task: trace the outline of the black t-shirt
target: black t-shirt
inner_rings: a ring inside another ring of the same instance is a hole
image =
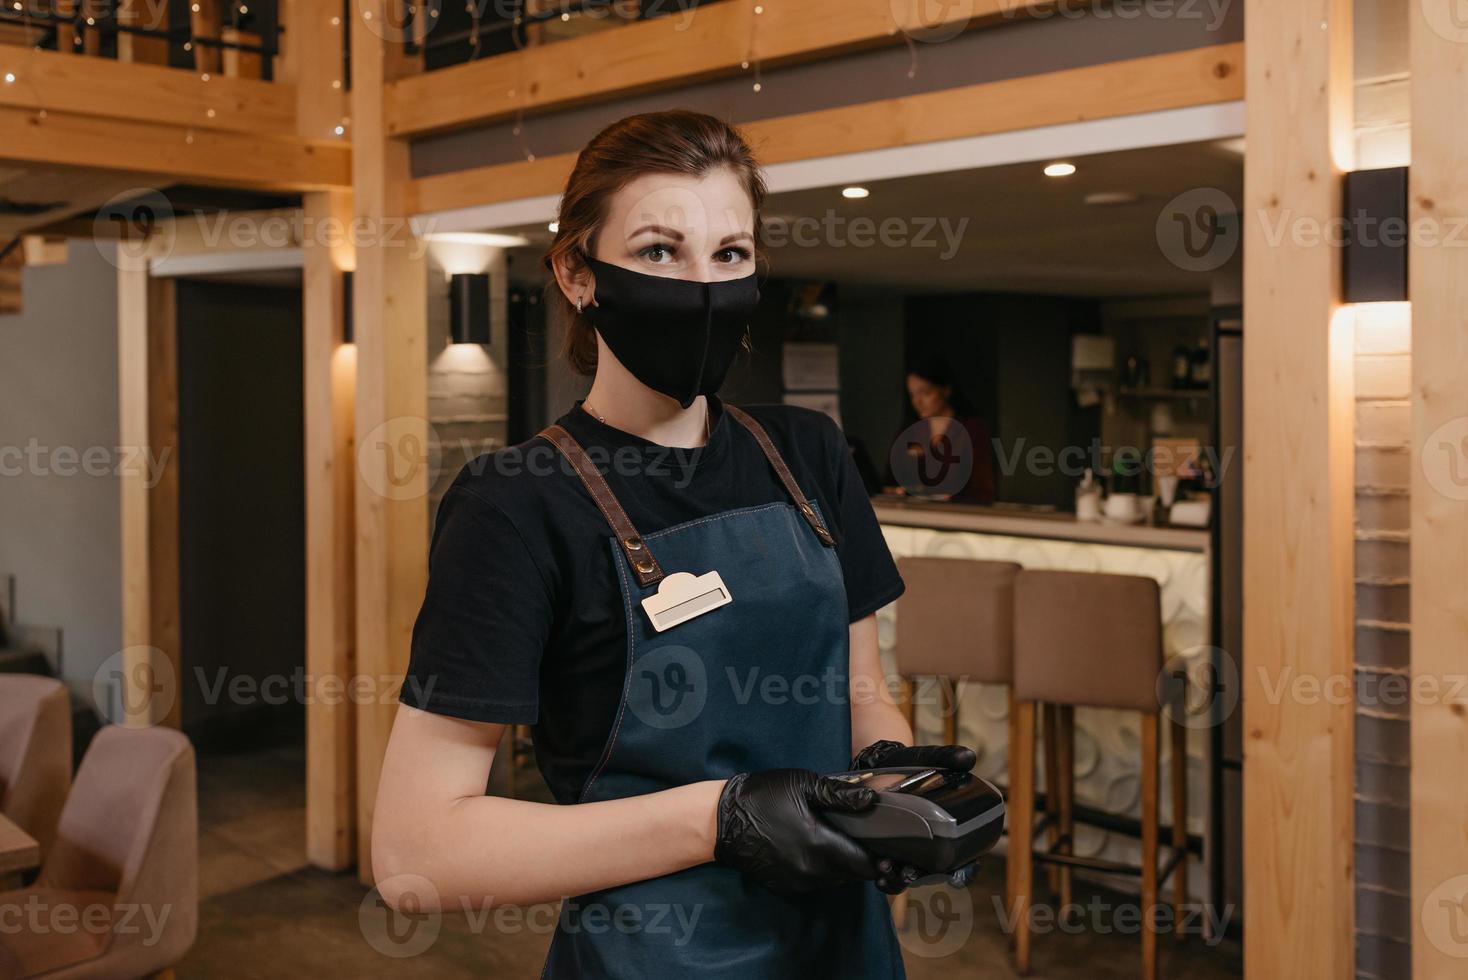
[[[411,661],[400,700],[419,709],[477,721],[533,724],[538,762],[557,800],[574,802],[600,757],[622,696],[626,662],[626,621],[609,541],[612,531],[579,478],[549,441],[538,436],[522,444],[479,457],[465,466],[440,504],[431,546],[428,589],[413,631]],[[790,499],[752,435],[709,398],[712,430],[707,446],[690,449],[656,446],[597,420],[578,405],[558,420],[597,465],[636,528],[645,534],[734,509]],[[781,404],[746,409],[770,434],[804,493],[815,498],[835,539],[853,623],[900,596],[903,586],[842,433],[828,415]]]

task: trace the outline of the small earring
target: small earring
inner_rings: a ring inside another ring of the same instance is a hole
[[[577,314],[581,314],[583,311],[583,301],[582,297],[578,297],[576,305]]]

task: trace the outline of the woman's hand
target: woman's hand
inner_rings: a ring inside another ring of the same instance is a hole
[[[907,746],[892,740],[880,740],[862,749],[852,760],[851,770],[860,770],[893,767],[924,767],[970,771],[976,763],[976,754],[973,749],[958,745],[931,745]],[[922,876],[922,872],[910,866],[887,863],[892,866],[877,878],[878,888],[887,894],[898,894]],[[955,873],[952,877],[956,887],[961,887],[972,875],[972,866]]]
[[[715,860],[742,872],[778,894],[791,895],[854,881],[874,880],[899,870],[869,854],[861,845],[822,819],[822,811],[859,812],[870,808],[876,800],[874,791],[800,769],[782,769],[738,774],[727,781],[718,801]]]
[[[925,767],[958,770],[968,772],[977,762],[975,750],[959,745],[928,745],[908,746],[893,740],[880,740],[869,745],[856,754],[851,763],[852,770],[858,770],[891,767]]]

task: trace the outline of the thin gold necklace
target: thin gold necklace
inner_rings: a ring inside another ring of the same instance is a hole
[[[589,401],[584,399],[581,406],[587,411],[599,422],[603,424],[607,424],[605,418],[591,405]],[[708,403],[706,398],[705,403],[705,420],[706,444],[711,438],[711,424]]]

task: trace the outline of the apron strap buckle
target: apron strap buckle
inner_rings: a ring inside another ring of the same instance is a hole
[[[580,444],[560,425],[552,425],[541,432],[572,465],[615,534],[618,542],[641,587],[649,587],[657,584],[666,576],[599,471],[587,456]]]
[[[835,540],[803,493],[785,461],[766,431],[760,423],[741,409],[731,404],[725,403],[724,407],[728,414],[746,428],[754,437],[780,481],[804,518],[822,544],[828,547],[835,547]]]

